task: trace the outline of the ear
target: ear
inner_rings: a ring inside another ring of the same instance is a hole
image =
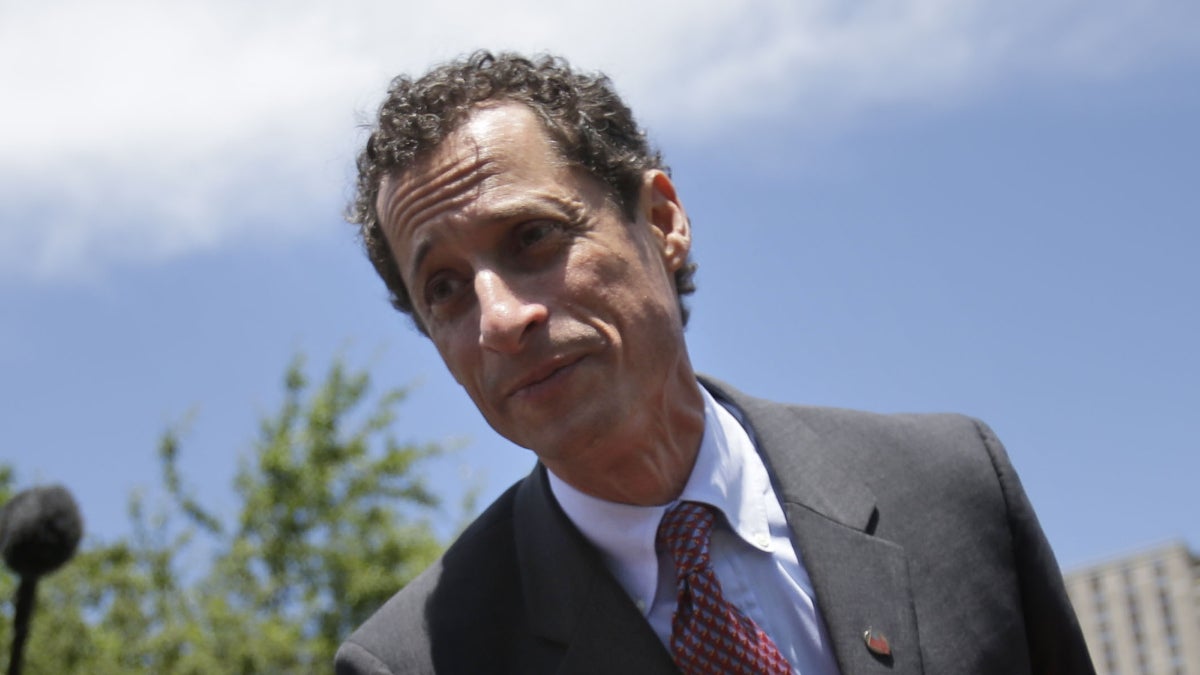
[[[672,182],[665,172],[658,170],[650,170],[644,176],[641,199],[642,212],[648,223],[652,233],[658,242],[666,269],[672,274],[683,266],[686,262],[691,247],[690,223]]]

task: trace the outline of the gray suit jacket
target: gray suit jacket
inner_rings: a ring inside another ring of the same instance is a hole
[[[704,380],[710,393],[742,410],[784,506],[797,552],[809,572],[842,674],[1082,674],[1094,672],[1050,548],[1000,442],[984,424],[955,415],[882,415],[835,409],[787,406],[748,397],[722,384]],[[670,655],[592,547],[562,513],[551,493],[541,465],[482,514],[432,567],[397,594],[343,644],[337,655],[338,674],[676,674]],[[881,659],[866,648],[863,635],[869,628],[888,637],[892,656]]]

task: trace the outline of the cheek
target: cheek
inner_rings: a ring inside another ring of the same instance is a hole
[[[464,336],[447,339],[443,338],[435,341],[435,345],[442,360],[458,384],[471,390],[470,386],[477,366],[473,361],[477,358],[478,345],[476,339],[472,350],[472,341]]]
[[[609,256],[594,267],[588,283],[592,293],[599,295],[604,303],[615,311],[618,317],[641,320],[661,314],[662,308],[674,304],[674,293],[662,267],[629,252],[625,257]]]
[[[621,261],[605,260],[587,260],[571,265],[562,279],[561,291],[555,303],[569,316],[588,325],[606,335],[609,340],[618,339],[622,324],[636,311],[634,296],[641,292],[628,275],[628,264]]]
[[[616,298],[631,292],[639,292],[646,281],[638,273],[640,266],[637,260],[632,260],[627,257],[631,252],[598,247],[593,247],[577,255],[573,256],[566,269],[565,281],[572,294],[605,298]]]

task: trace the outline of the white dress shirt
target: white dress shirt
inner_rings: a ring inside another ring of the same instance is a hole
[[[838,675],[828,634],[819,616],[810,579],[792,543],[780,502],[775,494],[766,469],[749,436],[736,418],[701,387],[705,402],[705,430],[693,471],[678,501],[697,501],[713,506],[719,512],[710,546],[710,556],[725,597],[768,634],[799,675]],[[645,507],[608,502],[580,492],[549,472],[550,489],[569,518],[602,554],[604,562],[647,619],[663,643],[670,649],[671,620],[677,604],[674,565],[669,553],[658,554],[655,549],[656,531],[664,513],[674,503]]]

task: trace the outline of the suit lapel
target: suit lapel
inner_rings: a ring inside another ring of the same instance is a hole
[[[819,608],[828,628],[838,663],[843,673],[909,673],[916,675],[923,672],[914,612],[910,595],[905,556],[898,546],[844,526],[802,505],[788,502],[785,510],[796,540],[799,553],[812,579]],[[879,657],[867,648],[866,635],[868,631],[886,638],[891,657]]]
[[[561,659],[557,672],[585,675],[607,675],[613,673],[677,674],[668,652],[625,592],[604,566],[597,551],[570,522],[551,495],[544,468],[539,465],[519,488],[515,508],[516,540],[525,601],[534,634],[548,641],[548,649],[560,651]]]
[[[845,466],[837,448],[807,425],[798,409],[747,397],[719,383],[705,379],[704,384],[715,397],[731,402],[742,411],[771,475],[777,494],[781,497],[798,554],[813,583],[818,609],[827,627],[842,674],[881,673],[920,675],[922,668],[915,613],[910,594],[906,558],[901,547],[871,535],[878,516],[872,491]],[[868,630],[887,639],[891,657],[880,657],[868,649],[864,635]]]

